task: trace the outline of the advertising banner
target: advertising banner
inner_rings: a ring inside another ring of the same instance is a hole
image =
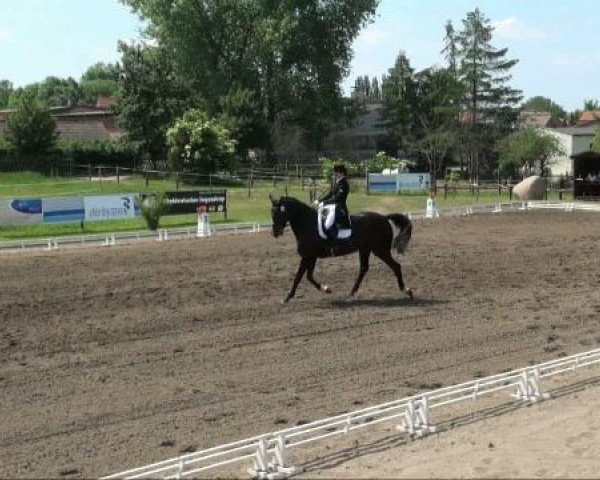
[[[23,225],[29,225],[42,223],[43,219],[42,208],[42,200],[38,198],[11,198],[0,200],[0,225],[10,226]]]
[[[42,199],[43,219],[43,223],[75,222],[79,222],[85,219],[84,210],[84,202],[82,197],[57,197],[55,198],[48,198]]]
[[[397,187],[397,180],[395,174],[369,174],[369,190],[373,192],[395,192]]]
[[[397,186],[398,191],[425,191],[429,189],[430,181],[430,177],[429,173],[398,173],[397,176],[398,188]]]
[[[120,194],[122,195],[99,196],[87,196],[83,197],[84,213],[84,219],[88,221],[109,220],[133,218],[137,216],[135,201],[136,194]]]
[[[369,190],[373,192],[409,192],[428,191],[430,184],[430,177],[429,173],[398,173],[396,174],[369,174]]]
[[[210,192],[192,191],[187,191],[165,192],[166,203],[168,204],[167,215],[174,215],[196,213],[199,205],[204,205],[207,212],[226,212],[227,208],[226,201],[226,190],[221,191]]]

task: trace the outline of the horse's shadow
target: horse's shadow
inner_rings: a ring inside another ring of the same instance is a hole
[[[346,309],[359,308],[370,308],[375,307],[386,308],[409,307],[415,308],[418,307],[429,307],[447,304],[448,300],[440,299],[416,298],[412,299],[406,298],[382,298],[360,299],[342,299],[337,298],[325,300],[323,307],[332,306],[338,308]]]

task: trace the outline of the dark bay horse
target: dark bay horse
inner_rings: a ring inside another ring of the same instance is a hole
[[[406,215],[400,214],[384,215],[369,212],[355,216],[351,216],[352,232],[350,239],[341,241],[336,256],[347,255],[359,251],[360,271],[349,296],[354,297],[369,267],[369,260],[371,252],[392,269],[396,277],[400,291],[405,291],[409,298],[413,298],[412,290],[404,285],[401,266],[392,256],[392,247],[399,253],[404,253],[410,240],[412,231],[412,223]],[[316,210],[292,197],[281,197],[278,201],[271,197],[272,207],[273,236],[278,237],[283,234],[285,228],[289,223],[297,241],[297,248],[301,261],[291,289],[283,301],[287,302],[295,296],[298,285],[306,272],[309,281],[318,289],[331,294],[329,287],[320,284],[314,279],[313,275],[317,259],[331,256],[329,245],[319,236]]]

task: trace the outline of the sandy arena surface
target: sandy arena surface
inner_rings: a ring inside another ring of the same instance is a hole
[[[406,284],[416,291],[413,303],[399,295],[392,272],[375,258],[355,302],[344,302],[359,268],[357,255],[318,263],[317,276],[335,292],[327,297],[305,282],[300,285],[299,297],[284,307],[280,302],[289,289],[298,262],[292,232],[277,240],[263,234],[6,256],[0,258],[0,477],[93,477],[169,458],[179,454],[341,413],[416,393],[596,348],[600,341],[600,257],[598,253],[599,217],[595,214],[532,212],[447,219],[434,223],[417,223],[408,255],[402,259]],[[481,420],[402,447],[400,455],[392,444],[376,458],[349,470],[350,461],[315,469],[305,475],[360,477],[399,476],[562,476],[548,466],[517,467],[513,457],[525,449],[506,439],[509,434],[526,446],[545,426],[529,419],[555,407],[565,414],[546,421],[567,428],[572,405],[589,413],[593,421],[583,430],[565,432],[562,453],[585,478],[598,471],[598,416],[591,407],[600,387],[593,386],[533,407]],[[388,458],[397,454],[404,460],[395,470]],[[375,433],[360,439],[361,445],[377,440]],[[435,464],[447,468],[446,474],[433,468]]]

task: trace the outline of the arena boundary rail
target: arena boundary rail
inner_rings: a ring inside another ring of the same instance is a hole
[[[173,238],[198,237],[196,227],[191,226],[182,228],[136,231],[44,238],[0,241],[0,253],[16,253],[37,250],[54,250],[65,247],[100,246],[112,246],[150,240],[165,241]],[[434,218],[429,218],[425,212],[413,212],[407,213],[412,220],[434,220],[439,217],[468,216],[473,214],[524,211],[538,209],[548,209],[561,210],[566,212],[581,211],[591,211],[600,212],[600,204],[585,202],[556,203],[541,201],[533,202],[513,202],[455,207],[439,210]],[[238,224],[219,224],[210,226],[212,235],[247,233],[258,233],[271,228],[271,224],[263,223],[240,223]]]
[[[503,390],[513,389],[512,397],[524,402],[535,402],[549,398],[550,394],[544,390],[541,380],[559,374],[600,363],[600,349],[596,349],[500,374],[426,392],[344,414],[214,447],[145,466],[102,477],[105,480],[147,478],[184,478],[231,464],[245,461],[253,465],[247,471],[253,478],[266,479],[285,478],[302,472],[290,460],[289,451],[298,446],[341,435],[384,422],[396,421],[397,431],[411,435],[424,436],[437,430],[431,419],[431,410],[466,400],[471,400]]]
[[[68,247],[112,246],[120,244],[129,244],[139,241],[165,241],[176,238],[197,237],[197,227],[190,226],[181,228],[161,229],[154,231],[134,231],[115,233],[108,233],[32,239],[12,240],[0,242],[0,253],[15,253],[40,249],[49,250],[55,250],[59,248]],[[248,233],[258,233],[271,227],[271,224],[249,223],[241,223],[237,224],[223,224],[211,225],[211,235],[217,235]]]

